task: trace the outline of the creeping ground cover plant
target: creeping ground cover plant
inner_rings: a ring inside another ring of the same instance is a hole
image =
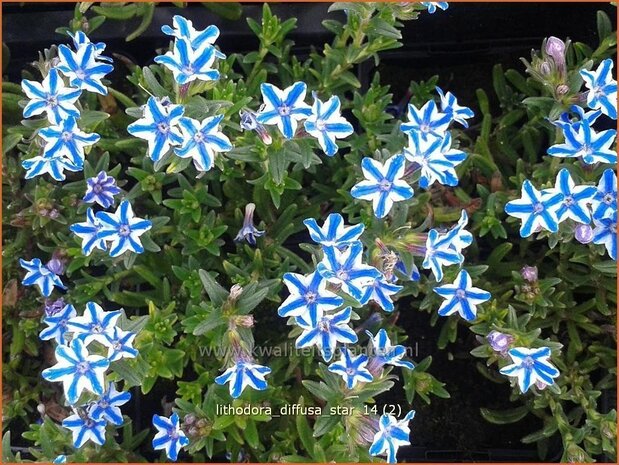
[[[559,444],[562,461],[616,460],[616,412],[601,402],[616,386],[617,153],[616,148],[617,86],[613,71],[617,36],[606,13],[597,14],[597,47],[549,36],[519,70],[494,66],[491,89],[478,89],[472,99],[459,98],[458,82],[428,76],[425,82],[412,82],[403,104],[397,105],[376,71],[367,85],[355,73],[361,65],[380,64],[381,53],[400,46],[406,21],[431,21],[450,7],[447,2],[414,3],[334,3],[322,25],[332,34],[331,42],[298,55],[290,38],[297,19],[280,20],[264,3],[260,20],[246,19],[259,47],[247,53],[230,53],[217,43],[227,30],[211,24],[206,8],[200,21],[187,19],[181,4],[160,31],[167,43],[142,66],[95,38],[102,23],[143,17],[131,40],[147,28],[157,6],[150,3],[77,3],[72,21],[22,74],[21,83],[3,82],[3,408],[3,460],[64,462],[212,461],[251,462],[406,461],[417,431],[431,427],[424,405],[448,399],[450,389],[476,389],[468,378],[458,386],[447,385],[398,320],[400,314],[431,313],[430,324],[439,328],[438,350],[464,339],[478,374],[495,383],[505,409],[482,408],[478,415],[493,424],[527,423],[523,444],[535,443],[539,460],[550,459],[551,444]],[[242,17],[241,5],[208,5],[214,13]]]

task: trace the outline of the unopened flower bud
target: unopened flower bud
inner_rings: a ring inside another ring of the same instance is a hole
[[[254,317],[251,315],[242,315],[236,317],[236,321],[235,322],[237,326],[245,327],[246,328],[250,328],[254,326]]]
[[[561,84],[557,86],[555,91],[558,96],[562,96],[566,95],[569,91],[569,86],[568,86],[565,84]]]
[[[506,334],[493,330],[486,337],[490,346],[493,350],[497,352],[504,353],[509,349],[514,340],[513,336]]]
[[[231,287],[229,295],[229,300],[233,302],[237,300],[239,298],[243,291],[243,287],[238,284],[236,284]]]
[[[574,236],[577,241],[583,244],[587,244],[591,242],[593,238],[593,229],[590,225],[586,224],[579,223],[574,230]]]
[[[539,64],[539,71],[542,76],[547,77],[551,74],[552,70],[552,69],[549,63],[545,61],[544,61]]]
[[[546,54],[553,58],[556,64],[565,60],[565,43],[560,39],[554,36],[552,36],[547,39],[545,48]]]
[[[186,425],[190,425],[194,423],[196,419],[196,418],[194,414],[186,414],[183,420],[185,424]]]
[[[536,266],[524,266],[521,270],[521,275],[524,280],[528,282],[533,283],[537,281],[538,279],[538,271]]]

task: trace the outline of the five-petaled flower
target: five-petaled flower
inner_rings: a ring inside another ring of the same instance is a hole
[[[136,334],[132,332],[122,330],[117,327],[113,327],[111,333],[107,333],[106,335],[108,350],[107,356],[110,362],[116,361],[122,358],[137,358],[138,352],[132,345],[135,338]]]
[[[152,441],[152,445],[155,450],[159,450],[164,449],[167,456],[171,461],[176,461],[181,448],[189,444],[189,440],[183,431],[180,426],[180,420],[177,413],[173,413],[169,419],[163,416],[153,415],[153,426],[157,429],[157,433]]]
[[[152,223],[148,220],[136,217],[134,215],[131,205],[128,200],[124,200],[120,204],[115,213],[102,212],[98,212],[96,216],[101,226],[98,237],[112,243],[109,246],[109,253],[111,257],[118,257],[126,251],[131,251],[139,254],[143,252],[144,248],[141,243],[139,237],[152,228]]]
[[[567,169],[563,167],[556,176],[555,188],[543,189],[543,193],[552,195],[556,193],[560,193],[562,197],[561,202],[555,206],[555,213],[559,223],[569,219],[585,224],[591,223],[591,215],[589,207],[597,190],[595,186],[590,186],[586,185],[576,186]]]
[[[617,120],[617,82],[612,76],[613,62],[611,57],[602,61],[595,71],[581,70],[580,74],[589,90],[587,93],[587,105],[592,109],[599,109],[606,115],[613,119]]]
[[[354,198],[372,201],[374,213],[377,218],[383,218],[388,214],[392,207],[394,202],[407,200],[413,197],[414,191],[407,182],[401,179],[404,175],[405,171],[405,157],[400,153],[389,158],[384,164],[366,156],[362,161],[361,166],[365,179],[352,187],[351,194]]]
[[[317,271],[328,281],[342,286],[342,290],[354,298],[360,300],[365,292],[365,288],[371,284],[374,280],[382,275],[375,267],[368,265],[362,263],[363,245],[359,242],[355,242],[350,247],[343,251],[333,247],[323,247],[324,256],[323,259],[317,266]]]
[[[442,267],[456,264],[460,264],[465,260],[460,251],[451,243],[449,233],[445,235],[441,235],[437,230],[431,229],[428,233],[425,246],[425,254],[422,266],[425,269],[430,269],[434,275],[437,282],[443,281],[443,272]],[[453,243],[457,244],[458,242]]]
[[[43,156],[52,157],[64,157],[70,161],[72,165],[82,169],[85,155],[84,148],[90,146],[99,141],[100,137],[97,133],[86,133],[80,130],[75,117],[69,116],[61,121],[58,125],[46,127],[40,130],[38,134],[45,142]]]
[[[366,332],[370,339],[372,347],[370,365],[382,367],[382,366],[387,364],[406,368],[412,370],[414,367],[413,362],[402,360],[406,353],[406,348],[401,345],[392,345],[392,344],[385,329],[380,329],[375,336],[369,331]]]
[[[448,316],[458,312],[462,318],[468,321],[473,321],[476,317],[477,309],[477,305],[487,301],[491,298],[491,294],[483,289],[473,287],[471,277],[465,270],[461,270],[455,279],[454,284],[447,284],[433,289],[433,291],[445,299],[438,311],[439,316]]]
[[[316,220],[312,218],[305,219],[303,222],[309,231],[310,237],[313,241],[324,247],[334,246],[341,249],[348,246],[352,243],[358,241],[365,228],[364,224],[361,223],[353,226],[347,227],[342,216],[338,213],[331,213],[326,219],[321,227],[319,227]]]
[[[558,228],[558,220],[555,212],[563,200],[563,196],[560,192],[552,193],[538,191],[529,180],[524,180],[522,187],[522,196],[520,199],[512,200],[505,205],[505,212],[510,215],[522,220],[520,231],[521,238],[527,237],[536,232],[542,228],[552,232],[557,232]]]
[[[302,317],[297,317],[296,322],[303,330],[302,334],[296,339],[296,348],[303,348],[315,345],[320,349],[323,359],[328,362],[332,359],[335,350],[338,342],[345,343],[355,343],[358,339],[357,335],[348,324],[352,314],[351,306],[346,308],[334,314],[330,315],[325,314],[314,324]]]
[[[511,358],[513,363],[500,369],[501,374],[518,378],[518,384],[521,392],[526,393],[531,386],[539,381],[546,385],[550,385],[554,384],[554,378],[559,377],[559,372],[550,362],[551,350],[547,347],[536,348],[531,349],[522,347],[516,347],[509,350],[508,354]]]
[[[97,176],[87,179],[87,189],[83,201],[87,203],[97,203],[102,207],[106,209],[113,205],[114,201],[114,196],[120,193],[120,189],[117,187],[115,178],[107,175],[106,171],[100,171]]]
[[[113,336],[113,331],[119,318],[122,314],[121,310],[111,311],[104,311],[96,302],[87,302],[85,311],[83,315],[70,320],[68,324],[69,329],[73,332],[75,339],[81,340],[86,346],[95,341],[106,346],[110,345],[107,336]]]
[[[387,281],[383,275],[377,278],[367,286],[360,300],[360,304],[366,304],[371,300],[378,304],[385,312],[393,312],[395,306],[390,298],[404,288],[398,285],[393,284]]]
[[[39,258],[35,258],[29,261],[20,259],[20,266],[28,272],[22,281],[23,286],[29,286],[36,285],[40,290],[43,296],[48,297],[51,295],[54,287],[58,287],[62,289],[66,289],[59,276],[50,270],[47,266],[43,265]]]
[[[271,84],[265,83],[261,84],[261,92],[263,97],[264,105],[256,117],[258,123],[269,125],[276,125],[285,138],[289,139],[293,137],[297,128],[297,122],[306,118],[311,115],[312,110],[304,101],[307,88],[305,82],[297,82],[283,90],[279,89]]]
[[[617,163],[617,152],[611,149],[616,136],[616,130],[612,129],[596,132],[587,121],[583,120],[578,125],[563,125],[563,134],[566,141],[562,144],[556,144],[548,148],[547,153],[552,156],[563,158],[572,158],[581,157],[583,162],[588,164],[601,163]]]
[[[598,219],[599,218],[594,218],[595,227],[593,231],[593,235],[592,242],[595,244],[604,244],[609,255],[613,260],[617,260],[617,212],[615,209],[610,216]]]
[[[450,133],[439,136],[430,135],[423,137],[418,132],[414,132],[409,135],[409,144],[403,151],[404,156],[413,164],[419,165],[420,173],[419,183],[420,187],[427,189],[436,181],[443,185],[454,186],[458,185],[458,179],[455,167],[468,157],[465,152],[451,147],[452,141]]]
[[[327,102],[322,102],[314,92],[314,101],[311,114],[304,123],[305,130],[312,136],[316,138],[325,154],[329,156],[334,156],[338,149],[335,139],[347,137],[354,132],[352,125],[346,119],[341,116],[340,109],[340,98],[336,96],[331,96]]]
[[[117,391],[113,382],[109,382],[108,388],[102,396],[93,403],[89,410],[89,416],[96,421],[104,420],[109,423],[118,426],[123,424],[123,419],[121,411],[119,407],[130,401],[131,396],[130,392],[121,392]]]
[[[409,445],[410,430],[408,424],[414,417],[416,411],[409,411],[402,420],[397,420],[393,415],[384,414],[380,417],[379,424],[379,431],[375,434],[373,442],[369,449],[369,453],[374,456],[383,455],[387,455],[387,463],[396,463],[397,459],[396,455],[399,447],[405,445]]]
[[[208,117],[200,122],[192,118],[182,117],[179,122],[183,136],[183,140],[181,146],[174,149],[176,155],[182,158],[192,158],[195,166],[198,171],[209,171],[213,166],[215,157],[217,153],[232,150],[232,145],[226,135],[220,131],[219,125],[224,115],[218,115],[216,116]]]
[[[150,97],[144,108],[144,116],[131,124],[127,127],[127,131],[134,136],[139,138],[144,139],[148,142],[148,153],[150,158],[155,162],[161,159],[169,150],[173,146],[179,145],[184,141],[181,132],[178,127],[180,120],[184,112],[184,107],[181,105],[175,105],[166,100]]]
[[[164,66],[172,71],[174,78],[178,84],[183,85],[187,84],[195,80],[208,81],[219,80],[220,72],[212,67],[217,56],[215,48],[210,46],[194,49],[191,45],[189,41],[183,38],[177,38],[174,42],[172,50],[163,55],[155,57],[154,61]]]
[[[92,208],[88,208],[86,214],[87,221],[85,222],[72,224],[69,228],[82,242],[82,253],[86,256],[90,255],[93,250],[97,248],[101,250],[106,250],[106,244],[104,239],[98,236],[101,229],[101,225]]]
[[[192,49],[197,50],[203,47],[213,46],[220,34],[220,31],[217,26],[211,25],[202,30],[196,30],[191,21],[179,15],[173,16],[173,28],[167,25],[163,25],[161,29],[164,34],[188,41]],[[217,58],[225,58],[224,54],[216,50],[215,54]]]
[[[326,289],[327,282],[325,278],[316,271],[306,276],[295,273],[288,273],[284,274],[283,279],[284,283],[287,287],[290,294],[286,300],[282,303],[278,309],[279,316],[284,317],[300,317],[314,325],[322,318],[325,312],[336,309],[343,304],[343,299],[332,292]]]
[[[241,395],[245,387],[249,386],[257,390],[266,390],[267,384],[265,378],[271,371],[271,368],[247,361],[240,360],[215,379],[215,382],[220,385],[229,383],[229,392],[232,397],[236,399]]]
[[[58,312],[43,318],[43,322],[48,326],[40,332],[39,336],[41,340],[47,340],[54,339],[57,344],[66,344],[65,335],[68,330],[68,321],[77,316],[76,310],[73,305],[67,304]]]
[[[452,119],[451,115],[439,111],[434,100],[429,100],[424,106],[419,109],[412,104],[408,104],[408,115],[409,121],[400,125],[400,130],[407,134],[417,133],[421,138],[425,138],[430,134],[439,137],[444,136]]]
[[[617,177],[615,171],[611,169],[607,169],[603,173],[600,179],[595,193],[592,200],[593,217],[597,219],[601,219],[608,216],[617,210]]]
[[[98,396],[104,394],[104,375],[110,364],[108,359],[99,355],[89,354],[85,344],[78,338],[74,338],[69,345],[58,345],[55,350],[57,364],[42,371],[42,377],[51,382],[62,382],[66,399],[69,404],[75,404],[79,398],[84,389]]]
[[[70,116],[77,118],[81,115],[75,104],[81,94],[81,89],[66,87],[58,73],[58,69],[52,68],[41,83],[24,79],[20,84],[26,96],[30,99],[23,111],[23,117],[28,118],[45,113],[49,121],[53,124],[59,124],[61,121]]]
[[[113,66],[108,63],[102,63],[96,60],[100,57],[101,51],[97,49],[97,45],[89,42],[80,45],[74,53],[67,45],[62,44],[58,47],[59,61],[57,69],[70,79],[70,85],[99,94],[107,95],[108,91],[101,81],[105,76],[113,70]]]
[[[441,111],[450,116],[451,120],[459,123],[466,128],[469,124],[466,120],[471,118],[474,116],[474,112],[470,108],[459,105],[455,96],[450,92],[444,93],[441,88],[437,86],[436,90],[440,97],[441,103]]]
[[[368,382],[372,381],[373,377],[366,367],[368,360],[367,355],[361,354],[357,356],[353,356],[347,347],[344,347],[341,352],[341,357],[339,361],[333,363],[328,366],[329,371],[340,375],[344,380],[348,389],[353,389],[358,382]]]
[[[70,160],[61,155],[43,154],[22,161],[22,167],[27,170],[25,177],[25,179],[30,179],[37,176],[49,173],[55,181],[64,181],[66,178],[64,171],[77,172],[81,170],[83,166],[75,164]]]
[[[433,14],[436,12],[437,8],[441,9],[441,10],[445,11],[449,6],[448,2],[420,2],[421,4],[427,8],[428,13]]]
[[[106,422],[103,420],[96,420],[90,417],[84,412],[76,413],[66,418],[62,422],[62,426],[70,430],[72,435],[73,444],[75,448],[80,448],[89,441],[102,446],[105,442],[105,432]]]

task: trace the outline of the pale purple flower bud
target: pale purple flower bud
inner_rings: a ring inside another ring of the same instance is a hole
[[[56,257],[54,257],[49,261],[47,262],[46,267],[52,272],[57,275],[60,275],[64,273],[65,265],[64,266],[64,261]]]
[[[379,430],[379,421],[377,418],[363,415],[359,419],[358,424],[355,425],[356,433],[354,437],[355,442],[360,445],[368,445],[373,443],[375,435]]]
[[[579,223],[574,230],[574,236],[577,241],[583,244],[587,244],[591,242],[593,238],[593,229],[590,225],[586,224]]]
[[[490,346],[493,350],[497,352],[504,353],[509,349],[514,340],[513,336],[506,334],[493,330],[486,337]]]
[[[538,278],[538,271],[536,266],[524,266],[521,270],[521,275],[525,281],[532,283],[536,282]]]
[[[558,96],[562,96],[566,95],[569,91],[569,86],[568,86],[565,84],[561,84],[556,87],[556,93]]]
[[[59,212],[57,209],[53,208],[48,214],[49,218],[54,219],[58,218],[59,214]]]
[[[64,308],[66,304],[63,298],[60,298],[53,301],[50,299],[45,299],[44,310],[45,316],[53,316]]]
[[[545,61],[543,61],[539,66],[539,71],[542,76],[547,77],[551,74],[552,70],[552,69],[549,63]]]
[[[555,63],[559,63],[565,60],[565,43],[560,39],[554,36],[552,36],[547,39],[545,48],[546,54],[552,57]]]
[[[547,386],[548,385],[543,382],[538,380],[537,382],[536,380],[535,386],[540,390],[544,390]]]
[[[245,208],[245,213],[243,225],[234,240],[238,242],[245,240],[251,245],[254,246],[256,245],[256,238],[264,235],[265,231],[261,231],[257,229],[254,225],[253,221],[253,217],[255,209],[255,204],[251,203],[248,203]]]

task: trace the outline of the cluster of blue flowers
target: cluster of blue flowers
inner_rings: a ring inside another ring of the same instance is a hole
[[[78,32],[72,36],[75,51],[63,44],[58,47],[59,58],[57,65],[52,67],[41,82],[22,80],[22,89],[29,99],[23,111],[25,118],[45,114],[49,126],[38,130],[38,136],[42,139],[40,153],[22,162],[22,166],[27,170],[26,180],[47,173],[55,180],[62,181],[66,178],[64,171],[77,172],[83,169],[85,149],[96,143],[100,138],[99,134],[83,132],[78,126],[80,115],[78,100],[84,90],[104,95],[108,92],[101,80],[114,69],[109,58],[101,55],[105,48],[104,43],[92,43],[83,32]]]
[[[617,260],[617,180],[614,169],[605,169],[596,185],[577,185],[570,172],[570,164],[558,171],[554,187],[537,190],[528,179],[523,184],[521,198],[507,203],[505,209],[508,214],[521,220],[520,235],[526,237],[543,230],[555,233],[559,231],[560,224],[564,222],[577,240],[584,244],[590,243],[604,245],[608,254],[613,260]],[[554,123],[562,132],[565,142],[553,145],[547,150],[549,155],[562,158],[575,158],[586,165],[610,164],[617,165],[617,152],[612,148],[616,137],[616,131],[611,129],[597,132],[592,126],[602,114],[617,120],[617,84],[611,74],[613,63],[611,59],[605,59],[595,71],[582,70],[580,73],[588,90],[584,96],[590,111],[574,105],[569,113],[565,113]]]
[[[99,445],[104,445],[107,425],[120,426],[124,423],[120,407],[129,401],[131,396],[129,392],[118,391],[114,382],[106,382],[105,375],[112,362],[125,358],[134,358],[139,354],[132,344],[137,334],[119,328],[116,323],[122,314],[121,310],[105,311],[95,302],[87,302],[84,314],[78,317],[75,307],[62,301],[60,305],[47,306],[43,322],[47,327],[40,332],[41,340],[54,340],[57,345],[55,351],[56,364],[42,371],[42,377],[48,381],[62,383],[66,401],[75,413],[63,420],[62,425],[71,431],[75,448],[79,448],[90,441]],[[105,356],[99,355],[103,350],[108,352]]]

